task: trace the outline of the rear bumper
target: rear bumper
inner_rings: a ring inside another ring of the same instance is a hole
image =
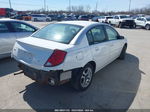
[[[23,64],[19,63],[19,65],[18,65],[21,70],[23,70],[24,75],[32,79],[33,80],[34,80],[39,83],[44,84],[49,84],[53,86],[58,85],[65,83],[69,81],[71,77],[66,77],[67,78],[62,80],[61,75],[61,74],[65,73],[61,70],[58,70],[54,71],[50,70],[52,71],[47,71],[39,70],[35,69]],[[69,75],[71,76],[71,74]]]

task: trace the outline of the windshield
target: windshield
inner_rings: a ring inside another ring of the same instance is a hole
[[[145,19],[148,21],[150,21],[150,17]]]
[[[121,19],[125,18],[129,18],[129,16],[120,16]]]
[[[69,44],[70,42],[75,36],[75,35],[84,27],[75,25],[67,24],[51,24],[43,28],[31,36],[34,37],[48,40],[62,43]]]

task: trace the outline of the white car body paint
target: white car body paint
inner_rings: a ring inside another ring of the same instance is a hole
[[[89,45],[86,34],[87,31],[92,28],[98,25],[105,25],[107,24],[95,23],[97,22],[77,21],[69,21],[64,22],[60,22],[60,24],[70,24],[79,25],[83,26],[83,28],[72,40],[69,44],[65,44],[46,40],[33,37],[32,36],[27,38],[18,39],[13,49],[12,56],[14,59],[21,63],[36,69],[46,71],[55,70],[59,70],[68,71],[77,68],[84,67],[88,62],[93,61],[96,63],[96,68],[95,72],[99,71],[102,68],[107,65],[114,60],[119,56],[125,43],[127,43],[127,39],[120,39],[101,43],[92,45]],[[67,54],[63,63],[57,66],[51,67],[45,67],[44,65],[47,60],[51,55],[55,49],[57,49],[62,50],[67,52]]]

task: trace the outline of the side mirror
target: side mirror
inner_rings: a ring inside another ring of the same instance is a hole
[[[126,37],[122,36],[119,36],[116,38],[120,39],[124,39]]]

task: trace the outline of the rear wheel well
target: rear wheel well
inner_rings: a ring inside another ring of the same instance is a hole
[[[127,43],[126,43],[123,45],[127,47]]]
[[[96,67],[96,63],[93,61],[91,61],[86,64],[91,64],[93,67],[94,68],[93,72],[95,73]]]

